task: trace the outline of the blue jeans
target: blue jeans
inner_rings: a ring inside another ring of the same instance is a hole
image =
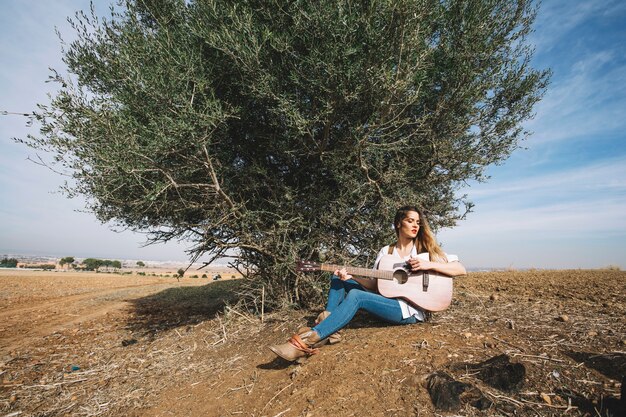
[[[417,322],[416,317],[402,318],[402,311],[397,300],[387,298],[379,294],[367,291],[357,282],[353,280],[342,281],[337,276],[333,275],[331,279],[331,285],[326,310],[332,313],[329,317],[313,328],[322,339],[329,336],[347,325],[360,308],[388,322],[396,324],[412,324]]]

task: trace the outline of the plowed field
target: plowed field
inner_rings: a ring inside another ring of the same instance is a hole
[[[429,416],[433,415],[588,416],[619,416],[624,405],[620,398],[626,367],[626,272],[596,270],[473,273],[455,280],[454,304],[427,323],[408,326],[389,326],[362,313],[344,330],[342,343],[323,347],[319,354],[300,364],[290,364],[276,358],[266,346],[283,341],[301,325],[310,324],[319,311],[297,311],[267,314],[261,318],[227,307],[235,301],[239,280],[210,282],[205,279],[184,279],[179,283],[174,278],[50,273],[0,274],[0,416],[120,416]],[[459,383],[460,402],[447,411],[436,408],[426,385],[435,372],[444,373]],[[482,363],[496,357],[504,357],[519,370],[523,368],[522,379],[514,386],[500,386],[486,376]]]

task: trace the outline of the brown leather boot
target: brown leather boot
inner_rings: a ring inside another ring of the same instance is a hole
[[[314,323],[316,325],[318,325],[319,324],[329,316],[330,316],[331,312],[324,310],[318,315]]]
[[[318,347],[326,343],[328,339],[321,340],[316,332],[307,327],[299,329],[297,333],[292,336],[287,342],[279,345],[270,346],[269,349],[277,355],[288,361],[294,361],[300,358],[318,353]]]
[[[328,337],[328,342],[331,344],[335,344],[341,342],[342,338],[341,331],[341,329]],[[315,325],[321,324],[320,323],[331,315],[331,312],[324,310],[324,311],[320,313],[317,317],[315,321]]]

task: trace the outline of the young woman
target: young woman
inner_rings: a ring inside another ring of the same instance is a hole
[[[358,310],[362,309],[388,322],[396,324],[411,324],[424,321],[425,312],[400,299],[387,298],[379,294],[377,290],[376,280],[370,280],[349,275],[344,268],[333,273],[326,310],[319,315],[313,328],[302,328],[284,344],[269,347],[275,354],[289,361],[293,361],[304,356],[316,353],[318,347],[328,342],[333,343],[340,340],[336,332],[348,324]],[[388,254],[404,259],[413,271],[433,271],[452,277],[466,274],[466,270],[455,255],[446,255],[438,245],[422,211],[412,205],[399,208],[394,219],[394,227],[397,237],[397,243],[381,248],[373,269],[377,269],[382,257]],[[428,260],[416,255],[424,252],[428,253]]]

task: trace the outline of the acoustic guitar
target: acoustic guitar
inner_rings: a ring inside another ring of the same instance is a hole
[[[377,279],[377,285],[379,293],[388,298],[401,298],[423,310],[434,312],[445,310],[451,303],[453,291],[453,278],[433,271],[421,271],[411,272],[407,262],[393,255],[385,255],[380,260],[378,269],[358,268],[353,267],[304,261],[298,262],[297,270],[305,272],[316,271],[326,271],[333,272],[338,269],[345,268],[349,274],[366,278]]]

